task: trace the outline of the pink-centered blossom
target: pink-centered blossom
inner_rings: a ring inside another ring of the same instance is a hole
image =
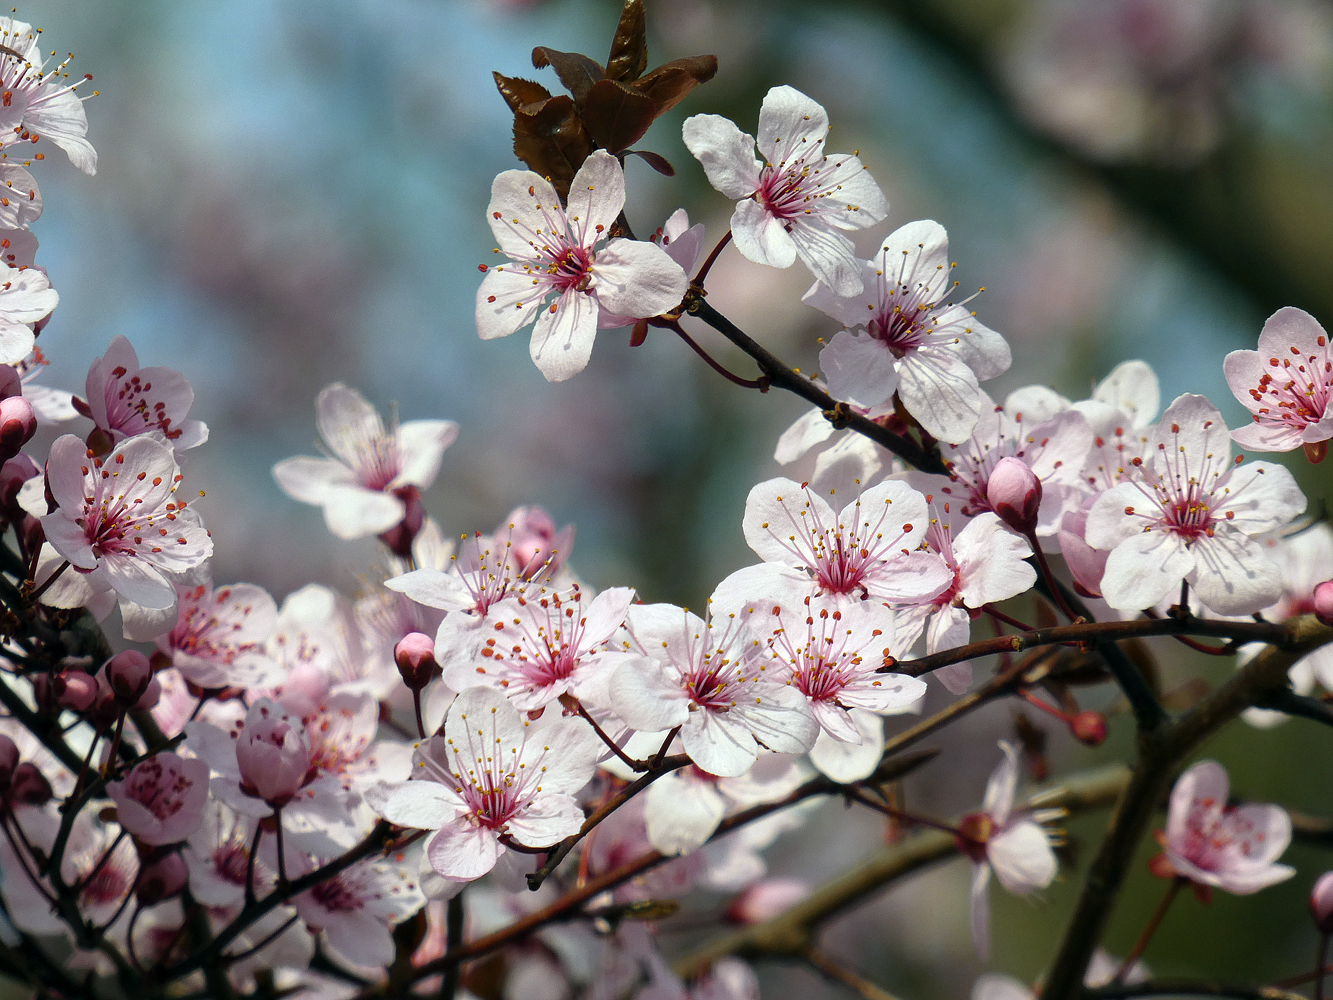
[[[549,381],[563,381],[582,371],[589,361],[597,328],[603,317],[652,317],[680,305],[689,284],[682,267],[654,243],[614,238],[601,247],[625,203],[624,173],[615,156],[597,149],[584,162],[570,185],[568,205],[564,207],[550,183],[532,171],[509,170],[495,177],[487,217],[501,253],[510,259],[489,267],[476,296],[476,322],[482,340],[506,336],[535,321],[531,344],[531,358]]]
[[[127,338],[118,335],[111,342],[105,354],[90,365],[85,388],[87,399],[76,404],[106,437],[108,446],[135,435],[161,433],[176,455],[205,443],[208,438],[208,428],[202,421],[185,418],[194,400],[194,391],[182,373],[167,367],[141,368],[135,351]]]
[[[120,781],[109,783],[106,794],[117,804],[117,821],[140,842],[152,845],[170,844],[186,839],[199,828],[203,821],[203,811],[208,797],[209,771],[207,764],[196,758],[183,758],[165,751],[139,763]]]
[[[665,732],[679,726],[682,745],[695,764],[712,774],[727,777],[743,774],[753,765],[763,746],[780,753],[804,753],[812,747],[819,729],[808,703],[799,691],[775,677],[770,678],[745,618],[754,613],[753,606],[738,614],[714,611],[707,621],[681,608],[666,604],[634,605],[628,614],[626,648],[643,655],[621,665],[611,677],[610,694],[613,711],[631,727],[646,732]]]
[[[811,593],[829,606],[843,606],[866,599],[897,604],[915,604],[935,596],[950,584],[951,574],[936,554],[916,551],[926,531],[929,519],[925,497],[902,481],[886,481],[865,490],[839,511],[807,486],[781,477],[754,486],[747,499],[742,528],[748,545],[766,562],[733,574],[719,586],[718,595],[723,604],[744,602],[800,577]]]
[[[1276,863],[1291,840],[1291,821],[1285,810],[1274,804],[1249,803],[1235,807],[1228,806],[1229,782],[1225,769],[1215,761],[1204,760],[1190,767],[1177,781],[1170,796],[1167,827],[1163,844],[1165,857],[1174,873],[1201,885],[1215,887],[1237,895],[1251,894],[1291,877],[1296,869]]]
[[[507,839],[527,847],[547,847],[578,831],[584,817],[573,796],[590,780],[597,760],[605,748],[584,720],[571,717],[533,724],[495,690],[477,686],[458,695],[445,718],[444,733],[420,744],[414,758],[413,779],[386,792],[376,807],[382,817],[400,826],[438,831],[429,840],[425,853],[434,871],[449,881],[471,881],[489,872],[504,852]]]
[[[986,958],[989,951],[989,911],[987,889],[992,872],[1006,890],[1019,895],[1026,895],[1050,885],[1057,871],[1057,861],[1045,831],[1030,814],[1015,812],[1013,808],[1019,773],[1018,752],[1009,743],[1000,741],[1003,758],[988,782],[981,811],[962,818],[958,848],[972,859],[975,867],[970,904],[970,925],[974,945],[980,957]]]
[[[1092,547],[1110,551],[1101,582],[1102,595],[1116,610],[1135,611],[1156,605],[1188,582],[1205,606],[1220,614],[1246,614],[1271,605],[1281,593],[1281,573],[1255,536],[1280,528],[1305,509],[1306,499],[1288,471],[1283,466],[1255,464],[1237,465],[1231,461],[1231,441],[1219,411],[1205,397],[1185,394],[1170,405],[1150,439],[1139,480],[1122,483],[1101,494],[1088,513],[1085,538]]]
[[[1011,364],[1010,350],[1003,337],[980,323],[964,303],[949,300],[957,282],[951,282],[947,233],[937,222],[923,221],[906,224],[886,238],[876,258],[861,263],[864,288],[859,294],[842,296],[820,283],[808,291],[802,300],[845,324],[848,329],[835,335],[820,354],[820,367],[835,398],[868,407],[886,403],[896,391],[906,409],[935,439],[957,443],[966,440],[979,418],[985,401],[978,383],[1002,374]],[[865,326],[865,333],[849,332]]]
[[[46,58],[41,51],[40,32],[29,24],[10,17],[0,18],[0,87],[6,94],[0,112],[0,146],[6,159],[28,161],[27,147],[46,137],[66,152],[73,166],[90,175],[96,172],[97,154],[87,139],[87,118],[76,90],[87,78],[77,78],[71,85],[67,69],[69,58],[49,69],[45,68]]]
[[[930,521],[922,543],[925,548],[938,554],[952,574],[951,584],[933,598],[903,610],[897,617],[899,647],[908,649],[924,631],[928,654],[967,644],[972,618],[984,605],[1014,597],[1029,590],[1037,578],[1035,569],[1027,562],[1032,550],[1027,541],[1003,527],[996,514],[987,511],[961,523],[952,516],[950,502],[936,503],[932,497]],[[951,693],[960,694],[972,684],[972,665],[967,661],[941,668],[933,673]]]
[[[850,713],[855,707],[885,716],[909,711],[926,693],[925,681],[902,674],[878,672],[895,648],[895,613],[879,601],[867,600],[829,609],[794,587],[786,593],[768,591],[757,615],[749,617],[750,625],[763,643],[760,654],[767,668],[767,679],[782,681],[804,696],[820,729],[839,742],[861,744],[864,740]]]
[[[327,948],[354,966],[383,967],[393,962],[395,948],[391,932],[395,924],[420,909],[425,901],[415,878],[415,864],[409,864],[402,851],[387,856],[363,859],[294,898],[293,905],[311,933],[322,933]]]
[[[761,106],[757,140],[739,129],[731,120],[715,115],[697,115],[684,122],[683,135],[686,146],[701,163],[712,186],[737,203],[730,223],[733,240],[743,256],[757,263],[784,269],[800,258],[816,278],[842,296],[859,295],[863,288],[862,263],[855,257],[853,243],[841,231],[868,228],[886,217],[889,203],[857,155],[824,153],[829,126],[826,109],[804,94],[786,85],[770,89]],[[755,156],[756,145],[764,160]]]
[[[1325,330],[1310,314],[1298,308],[1285,307],[1268,318],[1260,335],[1257,351],[1234,351],[1224,361],[1225,376],[1234,395],[1250,411],[1253,422],[1230,433],[1232,438],[1243,447],[1266,452],[1289,451],[1304,445],[1312,460],[1321,460],[1333,435],[1333,357]]]
[[[554,524],[542,508],[517,508],[495,532],[486,536],[480,532],[462,539],[457,552],[448,554],[447,567],[423,566],[386,580],[385,586],[424,606],[449,612],[458,612],[478,623],[487,618],[491,608],[503,600],[536,592],[544,585],[559,585],[561,573],[569,557],[575,534],[573,524],[554,533]],[[448,634],[436,637],[442,663],[448,644]],[[462,623],[453,621],[450,630],[460,627]]]
[[[514,598],[496,611],[494,628],[466,629],[461,635],[451,630],[454,619],[467,616],[447,616],[441,627],[441,637],[470,643],[468,655],[452,655],[443,680],[454,691],[481,684],[497,688],[520,711],[537,711],[568,693],[591,705],[606,706],[609,674],[631,654],[606,650],[606,644],[622,626],[635,594],[632,588],[611,588],[592,598],[577,585],[567,590],[543,590]]]
[[[47,482],[58,509],[40,519],[48,542],[80,573],[100,575],[124,599],[150,609],[174,608],[177,594],[172,578],[201,564],[212,554],[212,540],[196,514],[175,497],[182,476],[170,448],[144,435],[123,441],[104,457],[93,457],[79,438],[65,434],[53,444],[47,464]]]
[[[353,539],[386,532],[403,521],[415,492],[427,488],[436,478],[443,453],[457,436],[458,424],[447,420],[414,420],[387,428],[376,410],[357,391],[337,382],[322,390],[316,403],[318,429],[331,457],[323,458],[300,456],[280,461],[272,469],[276,481],[293,499],[322,507],[329,530],[339,538]]]
[[[242,583],[217,588],[204,584],[178,588],[179,617],[173,629],[155,639],[157,647],[181,673],[184,679],[202,688],[235,686],[245,688],[260,687],[275,683],[280,677],[277,663],[268,655],[265,644],[277,626],[277,607],[271,596],[257,585]]]

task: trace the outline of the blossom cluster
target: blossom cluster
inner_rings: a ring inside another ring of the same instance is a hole
[[[757,998],[755,972],[730,956],[683,981],[652,928],[693,890],[729,895],[727,920],[746,926],[788,913],[811,893],[805,882],[769,877],[764,849],[830,795],[889,818],[892,837],[918,825],[944,829],[972,868],[969,927],[978,957],[990,957],[989,883],[1031,897],[1057,879],[1063,810],[1017,795],[1032,748],[1002,740],[978,809],[948,821],[905,808],[892,783],[933,756],[905,757],[902,716],[921,712],[928,694],[947,706],[917,737],[997,697],[1016,695],[1063,721],[1072,739],[1097,747],[1109,723],[1020,651],[1067,642],[1101,671],[1095,631],[1048,636],[1016,615],[1064,616],[1066,627],[1201,623],[1257,659],[1292,641],[1278,621],[1306,614],[1333,623],[1333,530],[1297,523],[1308,502],[1285,465],[1233,458],[1233,445],[1322,459],[1333,434],[1333,364],[1325,331],[1304,311],[1283,308],[1223,370],[1254,421],[1232,431],[1209,399],[1185,393],[1162,409],[1157,378],[1143,361],[1123,362],[1082,400],[1030,385],[997,403],[981,386],[1010,368],[1011,348],[957,296],[945,228],[929,219],[899,225],[865,261],[846,234],[889,218],[887,199],[858,155],[826,152],[829,116],[810,96],[781,85],[763,99],[755,138],[716,114],[688,118],[683,141],[715,189],[735,203],[729,229],[700,268],[705,232],[679,210],[647,242],[632,238],[621,156],[591,147],[563,186],[532,171],[506,170],[493,183],[487,217],[498,246],[476,294],[477,333],[488,340],[533,324],[531,358],[552,382],[585,369],[599,328],[672,329],[703,311],[706,272],[728,243],[754,264],[811,271],[804,302],[836,323],[818,357],[823,376],[787,378],[815,407],[777,439],[775,460],[809,472],[754,484],[737,519],[755,560],[717,581],[701,610],[643,599],[632,583],[596,589],[571,562],[576,532],[534,505],[452,540],[426,509],[461,424],[442,418],[387,421],[358,390],[335,382],[314,403],[323,456],[288,457],[271,471],[291,499],[319,507],[333,537],[383,543],[354,596],[312,583],[278,600],[259,584],[213,580],[213,540],[185,483],[186,453],[209,440],[183,373],[142,364],[123,336],[91,365],[80,397],[29,382],[45,360],[34,343],[57,301],[27,228],[42,208],[29,165],[1,161],[0,244],[13,250],[0,275],[0,511],[5,523],[0,738],[0,940],[56,942],[94,974],[244,991],[394,989],[459,968],[461,949],[512,948],[505,996]],[[1293,826],[1280,805],[1231,802],[1225,769],[1205,759],[1176,780],[1153,874],[1198,892],[1254,893],[1296,874],[1280,862]],[[1,18],[0,70],[17,143],[49,138],[90,174],[96,162],[75,88],[44,67],[28,24]],[[570,108],[596,122],[594,89],[669,103],[614,51],[606,66],[539,49],[565,78],[585,74]],[[1290,688],[1251,710],[1253,722],[1321,710],[1308,692],[1333,689],[1330,647],[1311,642],[1291,667]],[[1139,953],[1119,963],[1102,953],[1079,969],[1090,984],[1140,978]],[[974,997],[1031,996],[1025,985],[988,975]],[[32,444],[39,422],[71,427],[42,453]],[[779,362],[762,355],[763,389],[779,382]],[[908,442],[927,458],[910,468],[893,442]],[[100,629],[118,611],[117,653]],[[994,641],[973,641],[973,623],[986,618]]]

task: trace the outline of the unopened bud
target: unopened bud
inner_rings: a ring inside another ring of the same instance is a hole
[[[434,643],[430,637],[420,632],[412,632],[397,643],[394,649],[395,662],[405,684],[410,690],[419,691],[428,684],[437,668],[434,656]]]
[[[1319,622],[1328,626],[1333,626],[1333,580],[1328,580],[1319,584],[1314,588],[1312,602],[1312,610]]]
[[[23,551],[31,553],[38,552],[45,541],[45,535],[42,523],[37,517],[29,513],[25,513],[17,527],[23,547]]]
[[[40,806],[51,800],[53,793],[49,781],[32,762],[22,762],[15,767],[11,778],[8,799],[12,805],[21,805]]]
[[[7,461],[19,454],[24,444],[31,439],[36,430],[37,424],[36,416],[31,403],[22,396],[11,396],[0,400],[0,457]]]
[[[147,691],[153,675],[148,658],[142,653],[136,650],[125,650],[109,659],[103,668],[108,683],[118,703],[124,707],[135,707]]]
[[[1312,916],[1319,931],[1324,934],[1333,933],[1333,870],[1321,876],[1312,887],[1309,903]]]
[[[405,486],[394,491],[394,495],[405,503],[405,516],[399,524],[378,536],[395,555],[405,559],[410,557],[412,552],[412,543],[424,524],[425,512],[421,499],[420,490],[414,486]]]
[[[19,763],[19,751],[15,742],[7,736],[0,734],[0,796],[4,795],[9,789],[15,770]]]
[[[134,893],[139,903],[144,906],[150,906],[179,894],[185,888],[188,878],[188,870],[179,852],[172,852],[141,868],[134,887]]]
[[[17,506],[18,495],[24,483],[41,473],[41,470],[29,456],[21,452],[6,461],[0,469],[0,507],[7,511],[13,511]]]
[[[98,685],[95,677],[83,671],[74,669],[67,669],[54,676],[53,689],[56,701],[61,707],[78,712],[85,712],[97,698]]]
[[[1107,723],[1104,715],[1100,712],[1092,710],[1086,710],[1081,712],[1073,718],[1070,724],[1070,730],[1075,739],[1084,744],[1093,747],[1099,746],[1106,741],[1108,733]]]
[[[1029,467],[1019,459],[1010,456],[1001,459],[989,476],[987,483],[987,499],[994,513],[1007,525],[1023,535],[1032,534],[1036,529],[1042,496],[1042,484]]]

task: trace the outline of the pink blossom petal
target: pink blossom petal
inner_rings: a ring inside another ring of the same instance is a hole
[[[617,158],[604,150],[596,150],[586,158],[571,182],[565,211],[570,223],[571,236],[585,248],[590,248],[607,234],[625,204],[625,186],[623,170]]]
[[[456,422],[447,420],[416,420],[405,422],[399,426],[395,435],[401,466],[400,472],[393,483],[414,485],[424,489],[432,484],[438,473],[443,453],[456,439],[460,427]]]
[[[532,322],[538,311],[549,295],[549,287],[541,284],[534,285],[533,278],[520,264],[513,262],[490,267],[476,294],[476,322],[480,338],[486,340],[507,336]]]
[[[797,247],[784,222],[774,216],[755,200],[746,198],[737,203],[731,219],[733,241],[738,251],[747,259],[763,265],[784,269],[794,264],[797,258]]]
[[[691,154],[699,160],[711,185],[727,197],[734,200],[745,198],[758,190],[761,164],[754,152],[755,144],[753,137],[743,132],[730,120],[716,115],[697,115],[687,119],[683,127],[683,139]]]
[[[1116,546],[1108,558],[1102,581],[1102,593],[1105,600],[1117,610],[1135,611],[1154,606],[1178,589],[1181,581],[1196,565],[1195,555],[1177,534],[1159,531],[1138,532]],[[1092,529],[1097,510],[1095,505],[1089,520],[1089,533]]]
[[[1018,894],[1025,894],[1049,886],[1059,867],[1044,830],[1031,820],[1021,820],[993,836],[987,844],[987,858],[1001,884],[1009,891]]]
[[[598,304],[590,294],[571,289],[540,313],[535,324],[530,345],[531,358],[548,381],[555,382],[566,380],[584,369],[589,362],[597,328]]]

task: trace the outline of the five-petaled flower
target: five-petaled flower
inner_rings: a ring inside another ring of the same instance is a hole
[[[547,847],[578,831],[584,816],[572,796],[590,780],[598,757],[605,748],[584,720],[564,717],[538,726],[519,713],[500,692],[478,686],[459,694],[448,711],[443,734],[417,745],[413,780],[385,792],[377,801],[381,816],[400,826],[437,831],[427,844],[426,855],[433,869],[445,879],[460,882],[479,878],[493,868],[510,840],[524,847]]]
[[[820,364],[833,397],[869,408],[885,403],[897,392],[906,410],[935,438],[956,444],[968,439],[987,401],[978,382],[1001,375],[1011,364],[1010,349],[1002,336],[977,321],[964,302],[949,301],[953,288],[946,230],[930,220],[906,224],[886,238],[876,258],[861,263],[864,288],[858,295],[839,295],[821,283],[811,287],[802,300],[842,322],[850,331],[865,326],[866,333],[838,332],[820,354]]]
[[[654,317],[681,304],[689,282],[682,267],[654,243],[615,238],[602,246],[625,203],[624,172],[615,157],[599,149],[586,159],[571,183],[568,206],[564,208],[550,183],[531,171],[506,170],[494,180],[487,219],[501,251],[511,260],[488,268],[476,297],[476,320],[482,339],[504,337],[536,320],[531,342],[531,358],[549,381],[564,381],[586,368],[602,313],[619,317]]]
[[[1237,895],[1251,894],[1293,876],[1296,869],[1276,863],[1291,840],[1291,820],[1285,810],[1275,804],[1249,803],[1234,807],[1228,805],[1229,782],[1225,769],[1215,761],[1204,760],[1184,771],[1171,792],[1166,833],[1162,840],[1165,865],[1159,860],[1153,865],[1155,873],[1185,878],[1199,885],[1219,888]]]
[[[790,267],[799,256],[818,280],[842,296],[859,295],[863,288],[862,262],[856,259],[852,242],[839,231],[867,228],[883,219],[889,210],[887,200],[856,154],[825,154],[824,147],[830,123],[824,108],[804,94],[786,85],[770,89],[761,106],[757,141],[725,117],[698,114],[684,122],[683,135],[686,146],[701,163],[710,182],[720,193],[738,201],[731,220],[731,234],[740,253],[751,261],[779,268]],[[756,144],[765,161],[754,156]]]
[[[1314,317],[1299,308],[1285,307],[1269,318],[1260,334],[1257,351],[1236,351],[1228,354],[1223,364],[1229,386],[1239,401],[1251,412],[1253,422],[1232,432],[1231,437],[1243,447],[1265,452],[1288,451],[1302,445],[1311,461],[1321,461],[1333,436],[1333,357],[1326,332]]]
[[[149,609],[174,608],[177,597],[172,577],[200,565],[212,555],[212,541],[196,514],[174,498],[181,476],[170,448],[145,435],[125,440],[103,458],[94,457],[79,438],[66,434],[53,444],[47,466],[47,480],[58,509],[40,519],[48,542],[79,572],[100,574],[123,598]]]
[[[1110,550],[1101,584],[1102,596],[1117,610],[1136,611],[1157,605],[1186,580],[1208,608],[1221,614],[1247,614],[1270,606],[1282,592],[1281,572],[1255,537],[1282,527],[1305,508],[1305,498],[1289,472],[1281,466],[1256,464],[1237,465],[1231,461],[1230,438],[1219,411],[1205,397],[1185,394],[1173,402],[1150,437],[1140,479],[1122,483],[1101,494],[1088,513],[1085,538],[1094,548]]]
[[[323,390],[316,401],[317,425],[332,458],[298,456],[278,462],[272,473],[279,484],[294,500],[322,506],[327,526],[338,538],[351,539],[387,532],[407,516],[412,505],[420,503],[418,492],[431,484],[439,470],[442,454],[456,438],[459,425],[449,420],[414,420],[387,429],[376,410],[355,390],[336,382]]]

